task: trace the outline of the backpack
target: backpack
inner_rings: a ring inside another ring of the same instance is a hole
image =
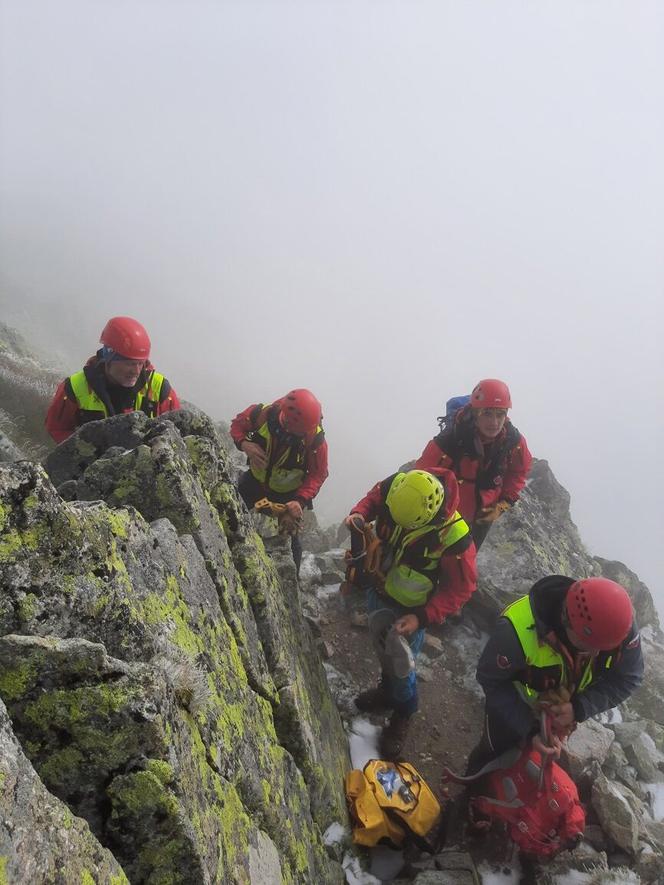
[[[471,395],[460,395],[448,399],[446,406],[446,414],[443,416],[438,416],[437,421],[441,431],[454,423],[454,419],[457,413],[461,408],[469,403],[471,399]]]
[[[537,859],[548,859],[561,851],[575,846],[583,834],[585,826],[585,812],[580,802],[576,786],[568,774],[552,760],[545,765],[543,773],[540,754],[531,748],[526,748],[511,767],[491,771],[480,786],[483,795],[475,795],[470,802],[471,815],[503,821],[510,837],[523,853]]]
[[[372,759],[363,768],[350,771],[346,777],[346,796],[353,827],[353,842],[368,847],[384,844],[397,849],[409,841],[431,854],[433,850],[424,838],[431,829],[440,815],[441,807],[433,792],[410,763],[385,761]]]

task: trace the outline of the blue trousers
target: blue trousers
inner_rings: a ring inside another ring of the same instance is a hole
[[[402,716],[411,716],[418,710],[417,678],[414,669],[406,678],[399,678],[387,673],[383,667],[381,678],[381,684],[390,700],[395,713]],[[406,614],[411,614],[412,610],[404,606],[387,596],[379,593],[373,588],[368,588],[367,593],[367,609],[369,614],[379,609],[389,609],[393,611],[396,619]],[[424,628],[419,628],[407,638],[410,648],[416,659],[423,645],[425,632]]]

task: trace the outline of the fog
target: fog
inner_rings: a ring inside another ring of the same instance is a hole
[[[154,363],[181,394],[224,421],[252,402],[269,401],[295,386],[309,386],[323,402],[331,473],[315,505],[323,520],[339,519],[373,483],[422,451],[448,396],[468,392],[480,377],[502,377],[512,388],[514,422],[572,495],[572,514],[591,552],[629,564],[664,604],[662,527],[663,307],[664,6],[657,2],[362,2],[129,2],[0,0],[0,315],[54,352],[73,373],[94,350],[107,317],[130,313],[149,327]]]

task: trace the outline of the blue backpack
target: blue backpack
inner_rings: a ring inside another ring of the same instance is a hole
[[[446,404],[446,414],[443,416],[438,416],[437,420],[441,431],[448,427],[452,426],[455,416],[460,409],[471,401],[471,395],[461,395],[449,398]]]

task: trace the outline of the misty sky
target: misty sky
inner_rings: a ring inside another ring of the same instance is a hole
[[[108,315],[133,314],[150,329],[155,364],[184,396],[226,421],[250,402],[269,401],[296,386],[310,387],[323,401],[332,472],[316,508],[325,519],[340,518],[371,485],[423,450],[447,397],[469,391],[480,377],[502,377],[512,388],[514,422],[573,495],[573,516],[591,553],[624,561],[642,576],[664,609],[664,473],[659,445],[664,429],[663,301],[664,3],[635,1],[459,2],[267,2],[0,0],[0,312],[36,342],[57,351],[71,372],[93,351]]]

